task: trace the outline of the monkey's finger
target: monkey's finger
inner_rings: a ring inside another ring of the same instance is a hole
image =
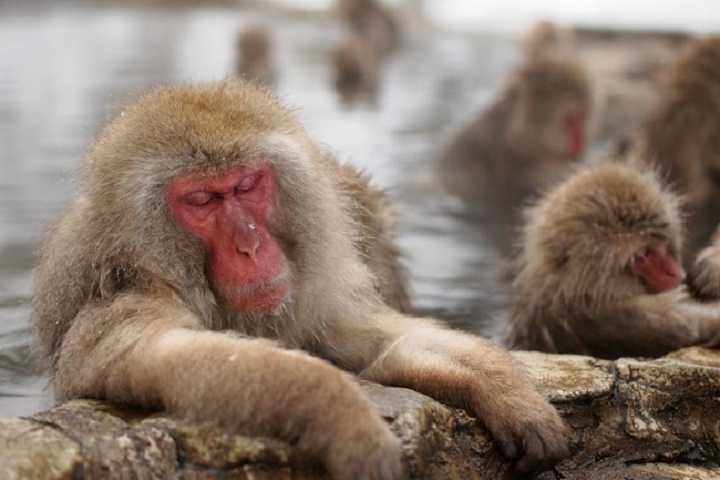
[[[524,456],[515,464],[515,469],[517,473],[524,474],[529,473],[549,463],[545,450],[545,446],[539,436],[534,432],[527,432],[523,439],[523,444]]]
[[[504,457],[509,460],[516,458],[518,455],[518,450],[516,442],[512,434],[507,431],[503,431],[494,434],[494,439],[496,444],[501,451]]]

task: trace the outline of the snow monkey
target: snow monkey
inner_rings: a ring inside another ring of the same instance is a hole
[[[582,354],[611,359],[623,356],[659,356],[679,348],[692,345],[715,345],[720,334],[720,304],[702,304],[690,298],[681,284],[684,274],[680,261],[682,229],[678,198],[665,187],[651,168],[634,163],[604,162],[577,173],[551,191],[529,210],[518,274],[513,284],[515,296],[506,344],[511,348],[540,350],[548,352]]]
[[[239,33],[237,39],[236,65],[237,73],[242,76],[247,80],[258,82],[270,86],[275,85],[276,75],[274,63],[272,57],[272,40],[269,32],[265,29],[261,27],[255,27]]]
[[[674,186],[685,198],[685,209],[689,215],[687,260],[691,260],[693,255],[706,243],[720,219],[720,35],[690,41],[674,61],[660,77],[660,99],[649,113],[634,152],[639,158],[658,167],[662,173],[666,174]]]
[[[350,26],[354,34],[364,39],[377,57],[383,57],[399,47],[401,36],[401,29],[399,23],[391,11],[384,6],[380,0],[338,0],[337,5],[340,17]]]
[[[577,61],[552,55],[544,55],[525,63],[513,74],[499,98],[491,107],[461,131],[451,142],[440,160],[440,174],[447,191],[466,199],[497,202],[499,197],[508,197],[512,204],[516,204],[556,178],[568,165],[582,157],[585,150],[587,121],[590,105],[590,85],[585,71]]]
[[[351,179],[308,134],[291,109],[262,87],[233,80],[219,83],[163,87],[136,100],[104,128],[83,163],[79,195],[46,237],[35,277],[34,318],[37,339],[52,366],[54,386],[61,399],[89,397],[162,410],[185,421],[210,423],[249,435],[271,436],[291,442],[299,453],[322,463],[334,479],[404,479],[399,442],[350,374],[381,384],[411,388],[477,415],[492,434],[499,449],[519,473],[546,469],[568,454],[566,425],[509,354],[483,339],[445,329],[433,320],[407,317],[383,302],[373,270],[363,260],[364,236],[373,230],[363,228],[352,191],[363,191],[362,183]]]

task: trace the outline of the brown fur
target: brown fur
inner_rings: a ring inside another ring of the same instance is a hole
[[[588,112],[590,104],[590,85],[584,69],[576,61],[547,56],[527,63],[514,73],[498,100],[485,112],[456,136],[442,157],[440,166],[443,182],[449,191],[466,198],[496,198],[505,194],[516,202],[556,178],[570,162],[566,152],[565,135],[559,127],[560,120],[570,109]]]
[[[482,339],[444,329],[431,320],[407,317],[386,306],[377,291],[376,279],[363,261],[363,228],[350,212],[361,202],[347,194],[347,179],[337,178],[339,168],[328,168],[329,158],[308,135],[291,110],[265,90],[249,84],[229,82],[163,88],[138,99],[105,127],[84,161],[78,198],[47,236],[35,277],[33,322],[38,341],[52,366],[55,389],[61,398],[91,397],[161,409],[184,420],[217,424],[251,435],[270,435],[295,443],[303,454],[322,461],[335,479],[401,479],[400,444],[345,370],[372,381],[413,388],[453,405],[464,406],[483,420],[507,458],[516,458],[518,471],[546,468],[567,454],[564,423],[508,354]],[[233,310],[213,289],[204,273],[206,258],[203,245],[168,212],[167,189],[172,180],[191,171],[217,174],[256,162],[259,157],[272,167],[278,188],[277,209],[269,224],[290,263],[290,294],[282,306],[267,314]]]
[[[377,88],[379,59],[367,41],[360,37],[355,37],[337,49],[334,55],[335,87],[344,99],[350,100],[363,95],[375,95]]]
[[[376,55],[381,56],[388,54],[399,46],[400,40],[400,29],[398,23],[390,11],[385,8],[378,0],[338,0],[338,6],[341,17],[348,23],[356,35],[367,41],[372,47]]]
[[[628,265],[633,255],[646,247],[651,239],[663,238],[668,240],[673,251],[680,253],[682,230],[678,198],[664,187],[653,170],[638,165],[606,162],[577,173],[551,191],[529,210],[519,273],[514,283],[515,297],[506,344],[511,348],[591,355],[603,358],[616,358],[622,356],[658,356],[678,348],[696,344],[710,344],[720,332],[720,305],[702,306],[691,301],[682,287],[659,294],[648,294],[641,280],[629,272]]]
[[[262,28],[253,28],[239,34],[237,40],[237,57],[236,61],[238,74],[242,76],[247,80],[256,82],[271,86],[274,85],[276,78],[275,68],[272,60],[272,41],[269,32]]]

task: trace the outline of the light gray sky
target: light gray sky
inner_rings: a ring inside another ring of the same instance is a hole
[[[695,32],[720,32],[720,0],[422,0],[426,17],[433,22],[446,28],[470,31],[486,31],[516,33],[522,31],[532,22],[540,18],[545,18],[571,24],[617,26],[632,28],[680,30]],[[327,9],[333,4],[335,0],[267,0],[275,3],[310,9]],[[398,5],[416,0],[383,0],[386,4]]]
[[[539,18],[546,18],[572,24],[619,26],[637,28],[684,30],[696,32],[720,32],[720,0],[541,0],[425,0],[425,15],[437,23],[452,28],[510,31],[521,30],[530,22]]]

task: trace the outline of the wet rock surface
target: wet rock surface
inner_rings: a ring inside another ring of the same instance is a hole
[[[538,479],[685,479],[696,480],[720,478],[720,351],[690,348],[657,360],[623,359],[613,362],[578,356],[564,356],[525,352],[515,354],[573,429],[573,455],[551,471],[538,475]],[[178,478],[189,479],[328,479],[321,468],[293,456],[293,446],[273,439],[245,437],[214,428],[193,426],[156,414],[118,407],[100,401],[78,400],[28,418],[0,418],[0,479],[25,479]],[[374,405],[403,442],[409,479],[496,479],[515,478],[482,425],[463,411],[448,408],[416,392],[364,383],[363,387]]]

